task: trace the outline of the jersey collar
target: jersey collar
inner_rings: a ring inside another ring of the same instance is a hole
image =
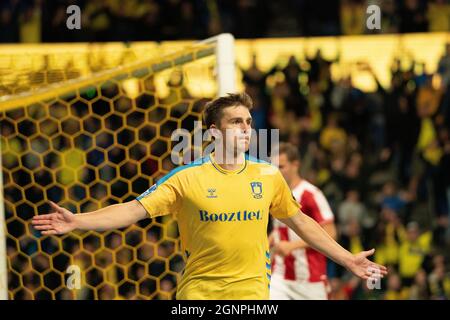
[[[224,174],[238,174],[244,171],[247,166],[247,160],[245,156],[245,154],[243,154],[244,159],[244,163],[238,168],[234,170],[227,170],[220,166],[216,161],[214,157],[214,152],[212,152],[209,156],[212,164],[215,169]]]

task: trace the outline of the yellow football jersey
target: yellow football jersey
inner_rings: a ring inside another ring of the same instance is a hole
[[[269,213],[276,218],[285,218],[298,214],[300,207],[293,197],[288,185],[277,168],[269,163],[261,161],[246,155],[245,160],[239,169],[232,171],[225,170],[218,165],[212,154],[187,165],[178,167],[163,177],[154,185],[137,198],[152,218],[167,214],[175,214],[178,223],[182,247],[186,257],[186,266],[177,290],[177,299],[268,299],[269,295],[271,266],[267,235]]]

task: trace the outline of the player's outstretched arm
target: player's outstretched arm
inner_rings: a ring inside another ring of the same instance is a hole
[[[124,203],[113,205],[94,211],[88,213],[74,214],[68,210],[50,201],[52,212],[48,214],[34,216],[31,222],[35,229],[40,231],[45,235],[64,234],[76,229],[85,230],[93,230],[102,231],[112,229],[116,229],[128,226],[138,221],[147,217],[146,209],[136,200]]]
[[[274,251],[278,254],[284,257],[287,256],[297,249],[304,249],[309,247],[308,243],[301,239],[297,240],[287,241],[280,241],[274,244]],[[337,233],[336,228],[334,222],[329,222],[320,226],[334,239],[335,241],[337,237]]]
[[[350,252],[341,246],[314,220],[300,211],[298,214],[286,219],[279,219],[288,226],[312,247],[321,252],[336,262],[345,267],[357,276],[363,279],[367,279],[371,277],[382,277],[388,273],[386,267],[379,265],[367,259],[367,257],[373,254],[375,250],[364,251],[354,255]]]

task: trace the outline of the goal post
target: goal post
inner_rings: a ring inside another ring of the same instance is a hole
[[[183,255],[179,251],[179,242],[176,221],[170,216],[145,221],[121,230],[105,232],[75,232],[58,237],[42,236],[30,227],[29,222],[32,216],[49,210],[48,202],[52,200],[76,212],[90,211],[107,205],[130,200],[146,190],[157,179],[175,166],[170,160],[171,132],[179,127],[194,131],[194,121],[201,121],[201,110],[208,99],[236,91],[236,76],[234,52],[234,37],[230,34],[223,34],[198,42],[172,53],[155,58],[142,57],[99,71],[60,81],[48,81],[48,74],[64,73],[68,70],[47,70],[39,85],[27,83],[37,71],[31,70],[21,78],[28,90],[14,91],[14,82],[6,83],[0,76],[0,85],[10,89],[10,93],[0,97],[1,162],[0,247],[0,299],[166,299],[174,294],[179,273],[183,265]],[[68,266],[78,266],[82,274],[81,288],[67,288]]]
[[[234,38],[230,33],[225,33],[209,39],[203,41],[200,43],[217,43],[215,50],[216,50],[217,62],[216,64],[217,68],[218,96],[222,96],[228,93],[234,93],[236,90],[236,82],[233,80],[236,76],[234,44]]]
[[[8,300],[8,293],[7,270],[7,261],[6,240],[6,232],[5,215],[4,208],[3,185],[3,177],[2,170],[0,170],[0,300]],[[2,166],[2,160],[0,155],[0,169]],[[1,150],[1,143],[0,148]]]

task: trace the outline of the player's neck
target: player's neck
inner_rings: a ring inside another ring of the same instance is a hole
[[[302,180],[302,179],[299,175],[295,175],[297,176],[294,176],[292,180],[289,182],[289,186],[291,190],[295,188],[299,185]]]
[[[218,165],[223,169],[228,171],[232,171],[240,169],[243,165],[245,161],[244,153],[241,153],[227,152],[227,150],[218,149],[214,151],[214,159],[217,164]]]

